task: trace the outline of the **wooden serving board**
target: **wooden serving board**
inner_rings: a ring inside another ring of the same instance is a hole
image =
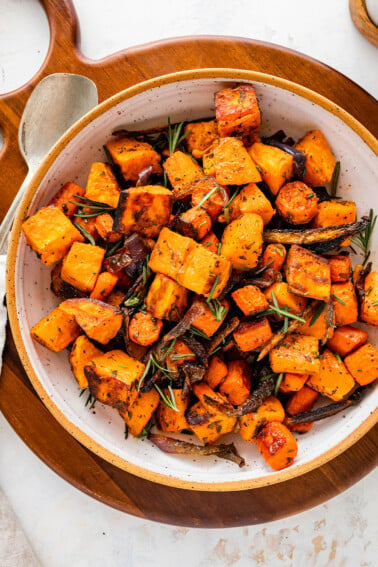
[[[271,486],[246,491],[225,493],[210,493],[190,491],[163,486],[138,478],[119,469],[98,457],[82,446],[63,429],[47,410],[35,393],[21,364],[10,333],[8,333],[3,370],[0,380],[0,408],[11,425],[28,446],[51,468],[76,487],[103,502],[133,515],[161,522],[196,527],[228,527],[267,522],[299,512],[321,503],[341,492],[363,477],[374,467],[378,435],[378,427],[373,429],[348,450],[324,466],[293,480]],[[211,67],[224,67],[248,69],[279,76],[307,86],[334,101],[352,114],[374,134],[378,134],[378,119],[375,99],[337,71],[307,57],[275,45],[245,39],[209,36],[166,40],[127,50],[98,61],[89,60],[81,54],[78,41],[79,33],[77,18],[70,0],[42,0],[50,24],[51,38],[48,54],[42,68],[29,83],[16,91],[0,97],[0,122],[5,142],[0,155],[0,184],[2,191],[0,218],[4,215],[26,174],[27,169],[18,149],[17,131],[24,106],[34,86],[46,75],[55,72],[70,72],[86,75],[97,84],[100,102],[118,91],[144,80],[160,75],[187,69]]]

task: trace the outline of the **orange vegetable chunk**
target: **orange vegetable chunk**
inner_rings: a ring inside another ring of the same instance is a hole
[[[357,348],[361,346],[367,341],[368,335],[366,331],[346,325],[347,326],[341,326],[335,329],[333,337],[328,340],[327,347],[332,351],[338,353],[342,358]]]
[[[233,299],[237,305],[246,316],[252,316],[257,314],[267,309],[269,304],[265,296],[262,292],[257,286],[252,285],[248,285],[238,289],[231,294]]]
[[[289,250],[285,265],[285,273],[289,291],[295,294],[320,300],[327,302],[330,300],[331,288],[330,266],[328,261],[324,258],[298,245],[292,245]]]
[[[256,142],[248,150],[249,154],[257,165],[259,167],[263,180],[268,186],[273,195],[276,195],[282,186],[290,180],[293,174],[293,157],[286,152],[278,148],[258,142]]]
[[[199,330],[207,336],[210,337],[216,332],[223,322],[228,312],[229,308],[229,304],[228,300],[223,299],[220,303],[224,310],[223,316],[218,320],[215,316],[209,305],[203,298],[197,297],[195,300],[196,306],[197,304],[199,310],[199,314],[192,322],[193,327]]]
[[[190,237],[196,240],[202,240],[210,230],[212,225],[211,217],[208,214],[204,209],[192,207],[180,215],[177,224],[176,230],[185,236]]]
[[[252,321],[245,321],[240,323],[238,327],[233,333],[234,340],[241,351],[246,352],[260,348],[267,344],[273,335],[268,319],[265,317],[260,317],[262,318]]]
[[[269,356],[270,362],[273,372],[277,373],[286,372],[301,374],[314,374],[320,370],[320,364],[318,346],[318,340],[314,337],[295,334],[288,334],[281,344],[275,347],[270,351]]]
[[[230,204],[229,209],[230,218],[234,220],[244,213],[254,213],[260,215],[263,221],[263,224],[266,225],[270,222],[275,212],[270,202],[255,183],[250,183],[242,188],[238,195],[234,198]]]
[[[249,413],[239,418],[239,422],[240,428],[239,433],[244,440],[251,443],[255,442],[258,434],[266,424],[273,421],[283,423],[285,416],[285,411],[280,401],[275,396],[270,396],[262,402],[258,409],[254,412]]]
[[[370,343],[365,344],[346,357],[344,361],[348,370],[359,385],[362,386],[369,384],[378,378],[378,349]]]
[[[356,220],[356,205],[354,201],[349,201],[337,199],[332,199],[329,201],[324,201],[320,203],[319,202],[317,214],[313,220],[312,225],[316,228],[335,226],[354,223]]]
[[[189,152],[192,153],[195,158],[201,157],[203,153],[219,135],[218,130],[218,125],[215,119],[210,121],[196,122],[186,124],[184,128],[184,134],[187,134],[184,142]]]
[[[43,207],[25,221],[22,225],[22,229],[30,246],[38,255],[43,263],[48,266],[61,260],[67,253],[71,246],[75,242],[83,242],[84,238],[77,228],[72,224],[68,217],[64,214],[60,208],[54,206],[52,207]]]
[[[125,411],[119,410],[119,412],[126,424],[129,432],[134,436],[139,436],[152,417],[159,404],[160,397],[157,391],[154,388],[148,392],[139,392],[138,397],[131,403]]]
[[[263,222],[261,216],[253,213],[245,213],[226,226],[222,236],[222,243],[221,254],[231,262],[234,268],[243,269],[251,269],[257,266],[262,252],[262,242]]]
[[[303,181],[311,186],[319,186],[331,181],[336,162],[334,156],[326,138],[320,130],[315,129],[306,133],[305,135],[294,147],[306,155],[306,168]]]
[[[114,274],[109,272],[101,272],[98,277],[95,285],[90,295],[90,298],[105,301],[110,294],[113,290],[118,281],[118,277]]]
[[[318,199],[315,192],[311,188],[301,181],[292,181],[294,182],[287,183],[280,189],[275,202],[275,205],[280,216],[287,222],[295,225],[299,225],[308,223],[316,216],[318,209]]]
[[[351,278],[352,274],[352,270],[351,261],[349,256],[341,255],[336,255],[332,256],[326,256],[330,264],[331,272],[331,279],[332,283],[346,282]]]
[[[75,183],[71,182],[66,182],[61,188],[55,195],[52,200],[48,204],[48,206],[54,206],[59,208],[64,214],[70,218],[72,218],[78,209],[78,206],[69,201],[81,202],[75,195],[84,197],[85,189]]]
[[[74,287],[85,293],[89,293],[94,289],[98,276],[101,272],[102,264],[105,254],[105,250],[101,247],[83,243],[75,242],[66,256],[63,261],[61,273],[61,279]]]
[[[309,374],[301,374],[285,373],[282,381],[280,385],[280,391],[285,393],[299,391],[304,385],[309,377]]]
[[[311,388],[304,385],[302,388],[294,393],[286,405],[286,412],[293,415],[311,410],[315,402],[319,398],[319,393]]]
[[[130,339],[137,344],[144,346],[148,346],[157,341],[163,328],[163,324],[161,320],[153,317],[148,313],[137,312],[130,322],[128,331]]]
[[[213,253],[216,254],[218,253],[218,247],[220,242],[216,235],[211,231],[207,233],[207,234],[200,242],[200,244]]]
[[[205,175],[198,163],[189,155],[181,151],[177,150],[166,159],[163,166],[173,189],[173,194],[177,197],[179,197],[181,193],[185,193],[185,191],[189,186],[192,183],[196,180],[201,178]]]
[[[331,302],[325,304],[320,314],[318,316],[316,311],[314,316],[306,321],[306,323],[300,324],[296,331],[297,333],[314,337],[320,340],[323,346],[327,340],[333,336],[334,332],[334,328],[335,318],[334,314],[333,303]],[[319,308],[321,308],[320,304]]]
[[[198,246],[194,240],[176,233],[165,227],[160,232],[157,242],[152,251],[149,262],[149,267],[155,272],[163,274],[175,280],[177,279],[178,273],[183,266],[185,261],[191,250]]]
[[[169,351],[165,358],[166,365],[168,369],[176,369],[181,366],[186,362],[195,361],[195,355],[191,349],[181,340],[177,339],[174,344],[173,348]]]
[[[378,272],[372,271],[365,277],[364,288],[364,296],[363,300],[361,304],[360,313],[360,319],[366,323],[371,325],[378,326]]]
[[[150,286],[146,299],[146,304],[147,310],[151,316],[157,319],[167,319],[171,321],[177,321],[187,307],[188,297],[188,293],[186,289],[170,278],[161,274],[156,274],[155,278]]]
[[[235,87],[227,87],[215,93],[215,110],[219,133],[221,137],[232,136],[239,136],[251,140],[255,140],[258,136],[261,123],[261,115],[255,89],[251,84],[240,84]]]
[[[289,285],[285,282],[276,282],[271,286],[264,291],[264,294],[269,304],[274,305],[273,297],[275,297],[277,303],[280,308],[288,308],[290,312],[297,315],[302,312],[305,308],[307,303],[307,299],[289,291]],[[278,320],[283,318],[278,315],[277,316]]]
[[[325,349],[320,360],[320,368],[318,372],[311,375],[307,382],[307,385],[318,392],[330,398],[335,401],[339,401],[345,398],[351,391],[355,385],[354,379],[345,366],[346,365],[329,350]]]
[[[335,322],[337,326],[349,325],[356,322],[358,318],[358,306],[357,299],[353,284],[351,281],[332,284],[331,291],[335,316]]]
[[[258,435],[256,441],[258,449],[266,462],[275,470],[281,470],[291,465],[296,457],[298,450],[297,443],[295,438],[287,427],[282,423],[278,421],[274,421],[267,423]]]
[[[84,389],[88,387],[88,381],[85,375],[84,370],[85,366],[89,364],[92,359],[103,354],[102,351],[95,347],[91,341],[84,335],[80,335],[74,342],[70,351],[69,360],[73,374],[79,384],[80,388]]]
[[[74,317],[64,311],[59,306],[52,311],[33,326],[30,331],[33,338],[42,345],[55,352],[60,352],[65,348],[73,341],[77,338],[81,331]]]
[[[220,385],[219,390],[221,394],[225,395],[231,404],[238,405],[242,404],[249,396],[251,387],[251,371],[249,366],[244,360],[234,360],[228,363],[228,371],[227,375]]]
[[[94,217],[95,221],[95,226],[99,235],[100,235],[103,240],[110,243],[114,243],[120,240],[123,235],[117,231],[113,230],[114,222],[112,217],[109,213],[105,213]]]
[[[217,139],[203,156],[203,166],[205,175],[215,176],[216,181],[222,185],[243,185],[249,183],[256,183],[262,180],[261,176],[248,152],[240,139],[231,137],[225,137]]]
[[[237,418],[229,417],[224,414],[218,413],[213,409],[206,408],[199,402],[190,407],[190,413],[203,419],[197,424],[191,424],[189,427],[202,443],[207,445],[211,445],[224,435],[233,431],[237,423]]]
[[[209,361],[209,365],[204,377],[204,380],[209,387],[214,390],[215,388],[219,386],[226,377],[228,372],[227,364],[217,355],[213,355]]]
[[[140,142],[131,138],[115,138],[106,143],[106,147],[114,162],[120,167],[122,174],[126,181],[137,182],[141,171],[150,166],[152,167],[151,173],[160,175],[162,171],[160,163],[161,159],[160,155],[154,150],[151,145],[145,142]]]
[[[190,187],[191,189],[191,203],[193,207],[199,206],[201,202],[201,206],[210,216],[213,221],[215,221],[229,200],[228,191],[222,186],[218,184],[214,178],[215,177],[207,176],[193,182]]]
[[[86,198],[97,202],[104,203],[112,207],[117,207],[120,195],[120,188],[116,180],[109,164],[99,162],[95,162],[91,166],[87,181],[85,196]]]
[[[269,265],[270,268],[280,272],[285,261],[286,257],[286,251],[285,247],[281,244],[269,244],[265,249],[262,258],[261,263],[261,267]]]
[[[123,313],[117,308],[101,301],[94,299],[78,298],[76,299],[69,299],[60,304],[60,308],[70,315],[74,316],[77,323],[89,337],[103,344],[107,344],[117,334],[121,327],[123,322]]]
[[[177,412],[161,403],[159,405],[157,412],[157,425],[162,431],[169,432],[179,432],[190,428],[186,420],[185,413],[187,409],[189,398],[188,393],[184,394],[183,389],[172,389],[176,406],[178,410]],[[169,397],[169,393],[167,389],[163,389],[163,393]]]

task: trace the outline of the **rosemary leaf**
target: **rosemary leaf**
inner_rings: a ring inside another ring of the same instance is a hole
[[[334,169],[331,181],[331,186],[330,190],[331,196],[335,197],[337,193],[338,184],[340,173],[340,163],[341,162],[337,161]]]
[[[82,234],[90,243],[90,244],[95,245],[95,241],[91,234],[82,226],[79,223],[75,222],[74,225]]]

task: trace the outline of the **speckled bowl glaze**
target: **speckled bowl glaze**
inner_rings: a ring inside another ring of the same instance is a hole
[[[247,444],[236,434],[226,436],[225,441],[233,440],[248,464],[241,469],[229,462],[210,457],[194,459],[188,456],[169,455],[161,452],[146,439],[124,438],[124,424],[117,411],[98,403],[91,411],[86,406],[69,368],[67,352],[53,353],[33,341],[29,332],[30,327],[59,303],[50,290],[50,269],[44,267],[27,245],[20,229],[23,219],[47,203],[61,185],[69,180],[85,185],[91,162],[104,160],[103,145],[111,136],[111,132],[122,127],[129,130],[144,129],[167,123],[168,116],[173,122],[214,116],[213,94],[234,81],[252,82],[256,89],[263,115],[262,132],[269,135],[280,128],[296,139],[310,129],[318,128],[323,131],[341,165],[339,194],[358,203],[358,215],[366,214],[372,206],[378,211],[377,172],[377,141],[363,126],[334,103],[303,87],[279,78],[254,72],[225,69],[207,69],[183,72],[156,78],[123,91],[104,102],[72,127],[50,152],[38,170],[21,204],[12,230],[7,269],[7,297],[11,327],[19,353],[32,384],[51,413],[77,440],[94,452],[122,469],[152,481],[182,488],[209,491],[233,491],[263,486],[293,478],[321,465],[338,455],[365,434],[377,420],[378,389],[373,390],[355,407],[315,425],[309,433],[299,438],[299,453],[294,465],[280,472],[273,472],[261,458],[254,444]],[[371,340],[377,345],[377,329],[369,329]],[[371,248],[377,250],[378,233],[376,229]]]

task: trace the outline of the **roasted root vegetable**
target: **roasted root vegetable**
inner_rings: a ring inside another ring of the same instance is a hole
[[[254,213],[260,215],[265,226],[270,222],[275,212],[270,202],[264,194],[255,183],[250,183],[243,188],[231,202],[229,206],[227,207],[230,219],[234,220],[244,213]],[[226,212],[220,220],[228,220]]]
[[[230,87],[222,89],[215,94],[215,110],[218,127],[219,135],[223,137],[232,136],[244,137],[249,141],[257,139],[261,123],[261,115],[255,90],[253,86],[249,84],[242,84],[235,87]]]
[[[269,244],[265,249],[262,257],[261,264],[261,268],[265,267],[269,267],[277,272],[280,272],[284,264],[286,257],[286,251],[285,247],[281,244]]]
[[[318,392],[309,387],[304,385],[304,386],[293,394],[290,399],[286,405],[286,412],[290,414],[290,415],[294,415],[311,409],[319,396]]]
[[[330,264],[331,272],[331,279],[332,283],[346,282],[351,279],[352,273],[352,267],[350,257],[346,255],[335,255],[327,257]]]
[[[333,302],[335,317],[335,325],[340,326],[349,325],[356,322],[358,318],[358,307],[356,294],[352,282],[348,281],[349,282],[337,283],[331,285],[331,295]]]
[[[66,312],[59,306],[44,317],[32,327],[30,331],[33,338],[42,345],[55,352],[59,352],[65,348],[79,336],[81,330],[73,315]]]
[[[216,306],[198,297],[195,299],[195,303],[198,308],[198,314],[192,321],[192,326],[202,332],[208,337],[211,337],[216,332],[223,322],[227,315],[229,307],[229,302],[226,300],[219,301]]]
[[[229,201],[229,194],[225,187],[219,185],[213,177],[208,176],[196,180],[190,185],[191,203],[193,207],[200,207],[206,211],[213,221],[215,221]]]
[[[364,291],[360,309],[360,319],[366,323],[371,325],[378,326],[378,272],[372,270],[366,277],[364,283]]]
[[[111,293],[118,282],[118,276],[106,271],[99,274],[94,287],[90,295],[90,299],[96,299],[101,301],[105,301]]]
[[[318,372],[313,372],[307,382],[307,385],[318,392],[330,398],[335,401],[339,401],[343,399],[352,391],[355,386],[354,380],[352,376],[348,371],[344,363],[340,358],[336,357],[334,353],[327,349],[325,349],[320,360],[319,358],[320,367]]]
[[[306,374],[296,374],[289,372],[290,373],[285,373],[280,385],[280,391],[286,393],[299,391],[305,384],[310,375]]]
[[[48,206],[54,206],[59,208],[64,214],[70,218],[74,216],[78,209],[78,205],[73,203],[77,200],[77,196],[82,197],[85,193],[85,189],[78,185],[72,182],[65,183],[48,204]]]
[[[285,337],[284,341],[279,345],[271,350],[269,354],[270,362],[273,372],[277,373],[288,372],[300,374],[316,374],[320,369],[320,365],[318,345],[318,340],[313,337],[296,334],[292,334]]]
[[[156,319],[167,319],[171,321],[177,321],[186,308],[188,300],[188,293],[186,289],[170,278],[161,274],[156,274],[156,275],[149,289],[146,299],[146,306],[149,314]]]
[[[312,225],[316,228],[323,228],[356,223],[356,204],[352,201],[348,201],[336,199],[332,199],[329,201],[324,201],[319,204],[317,213],[313,220]]]
[[[180,233],[197,241],[205,237],[208,232],[210,231],[212,224],[211,218],[204,209],[196,207],[192,207],[180,215],[176,224],[176,230]]]
[[[87,335],[90,338],[97,341],[102,344],[107,344],[118,332],[122,325],[123,319],[123,315],[121,311],[115,307],[98,300],[81,298],[69,299],[60,304],[60,309],[70,316],[74,317],[77,323]]]
[[[138,436],[141,435],[144,429],[149,423],[159,404],[160,398],[158,393],[154,388],[148,392],[139,392],[138,396],[131,405],[129,403],[127,410],[119,410],[120,414],[126,423],[128,431],[134,436]]]
[[[318,199],[315,192],[311,188],[301,181],[295,181],[293,182],[287,183],[280,189],[276,199],[275,204],[277,211],[284,220],[291,224],[298,225],[305,224],[312,220],[316,215],[318,210]]]
[[[287,427],[282,423],[278,421],[272,421],[265,425],[258,435],[256,441],[257,447],[265,461],[275,470],[280,470],[291,465],[297,455],[298,449],[297,443],[295,438]]]
[[[120,232],[113,230],[114,225],[114,221],[112,216],[108,213],[103,213],[95,218],[95,226],[98,233],[101,238],[107,242],[112,243],[118,242],[123,236]]]
[[[334,169],[336,165],[336,161],[327,140],[320,130],[310,130],[294,147],[306,155],[306,167],[305,174],[303,179],[305,183],[315,187],[322,185],[331,181]]]
[[[190,412],[187,416],[190,425],[190,429],[198,438],[201,442],[207,445],[213,445],[221,436],[233,431],[237,422],[236,417],[229,417],[205,406],[198,402],[191,407]]]
[[[213,390],[219,386],[223,381],[226,377],[228,373],[228,368],[225,362],[218,356],[214,355],[210,360],[209,365],[204,377],[204,380],[208,385]]]
[[[185,261],[189,254],[197,245],[194,240],[176,233],[167,228],[163,228],[160,233],[157,241],[151,254],[149,262],[149,267],[155,272],[163,274],[175,280],[176,280],[179,272],[183,267]]]
[[[285,264],[285,273],[288,285],[288,290],[293,293],[302,296],[322,300],[326,302],[330,301],[331,288],[330,266],[328,260],[302,247],[296,245],[292,245],[288,253]]]
[[[248,285],[238,289],[232,293],[232,297],[236,304],[246,316],[251,316],[256,315],[267,309],[270,306],[264,294],[257,286],[252,285]]]
[[[378,351],[376,347],[370,343],[365,344],[347,356],[344,361],[347,368],[350,373],[359,385],[363,386],[372,382],[378,377]]]
[[[88,381],[85,375],[84,368],[90,363],[92,359],[103,354],[101,350],[96,347],[85,335],[80,335],[74,342],[70,351],[69,360],[73,374],[79,384],[80,388],[85,389],[88,387]]]
[[[228,400],[232,405],[239,405],[246,401],[250,393],[251,387],[251,371],[249,366],[244,360],[234,360],[229,363],[227,375],[220,385],[219,390]]]
[[[212,145],[203,156],[203,166],[205,175],[214,176],[217,182],[222,185],[243,185],[249,183],[256,183],[262,180],[261,176],[255,164],[240,139],[232,137],[224,137],[214,141]]]
[[[135,183],[138,181],[139,175],[146,167],[151,167],[151,173],[156,174],[160,174],[162,170],[160,164],[161,158],[159,154],[154,150],[150,144],[144,142],[140,142],[131,138],[116,138],[107,142],[106,147],[113,161],[119,168],[125,180]]]
[[[238,347],[242,352],[246,352],[261,348],[269,342],[273,334],[269,321],[265,316],[255,321],[245,321],[240,324],[233,334],[234,339]]]
[[[61,273],[62,280],[83,292],[90,293],[94,288],[102,267],[103,260],[105,255],[105,250],[101,247],[83,243],[75,242],[66,256],[63,261]]]
[[[181,193],[186,193],[187,188],[196,180],[204,177],[204,173],[196,161],[195,161],[190,155],[178,150],[168,157],[164,163],[164,170],[168,177],[173,189],[173,193],[176,198],[180,198]]]
[[[268,186],[273,195],[276,195],[282,186],[290,180],[293,174],[293,157],[286,152],[278,148],[258,142],[255,142],[248,151],[250,155],[258,167],[260,171],[263,180]]]
[[[219,253],[218,252],[218,249],[220,242],[214,232],[211,231],[207,233],[207,234],[200,242],[200,244],[215,254]]]
[[[165,403],[160,403],[157,412],[157,422],[160,429],[165,432],[173,432],[177,433],[190,428],[186,419],[185,414],[189,401],[188,393],[186,393],[181,389],[172,389],[173,395],[173,401],[176,409],[173,409],[163,404]],[[166,395],[169,393],[167,389],[162,392]]]
[[[130,339],[137,344],[144,346],[148,346],[157,341],[162,330],[163,326],[161,319],[157,319],[148,313],[139,312],[130,321],[128,330]]]
[[[184,134],[186,134],[185,143],[187,150],[196,158],[202,157],[203,153],[219,135],[218,128],[218,124],[216,120],[208,120],[210,121],[196,122],[186,124],[184,128]]]
[[[104,203],[112,207],[117,207],[120,195],[120,188],[116,180],[109,164],[98,162],[92,164],[88,177],[85,194],[86,198],[99,203]]]
[[[137,187],[122,191],[120,195],[120,202],[115,215],[114,230],[121,233],[128,235],[135,232],[149,238],[154,238],[158,236],[163,226],[166,226],[169,222],[172,206],[172,192],[164,187],[148,185],[148,186]]]
[[[341,326],[335,329],[333,336],[327,341],[327,348],[343,357],[347,355],[367,342],[368,334],[366,331],[347,325],[345,326]]]
[[[44,207],[40,209],[26,220],[22,225],[22,229],[26,237],[28,243],[40,258],[43,263],[47,266],[60,261],[67,253],[74,242],[84,242],[84,238],[81,233],[72,223],[68,217],[64,214],[60,208],[53,206],[51,207]]]
[[[264,294],[266,299],[270,305],[277,305],[281,308],[287,308],[289,312],[297,315],[303,311],[307,304],[307,299],[299,295],[290,292],[288,284],[285,282],[276,282],[264,291]],[[277,316],[279,320],[283,316]]]
[[[261,216],[253,213],[247,213],[242,215],[226,226],[222,236],[222,240],[221,255],[228,259],[232,264],[234,268],[245,269],[251,269],[257,267],[262,251],[262,241],[263,222]]]
[[[273,421],[283,423],[285,416],[285,411],[280,401],[275,396],[271,396],[264,400],[258,409],[254,412],[249,413],[239,418],[239,422],[240,428],[239,433],[244,440],[251,443],[255,442],[259,433],[266,424]]]

